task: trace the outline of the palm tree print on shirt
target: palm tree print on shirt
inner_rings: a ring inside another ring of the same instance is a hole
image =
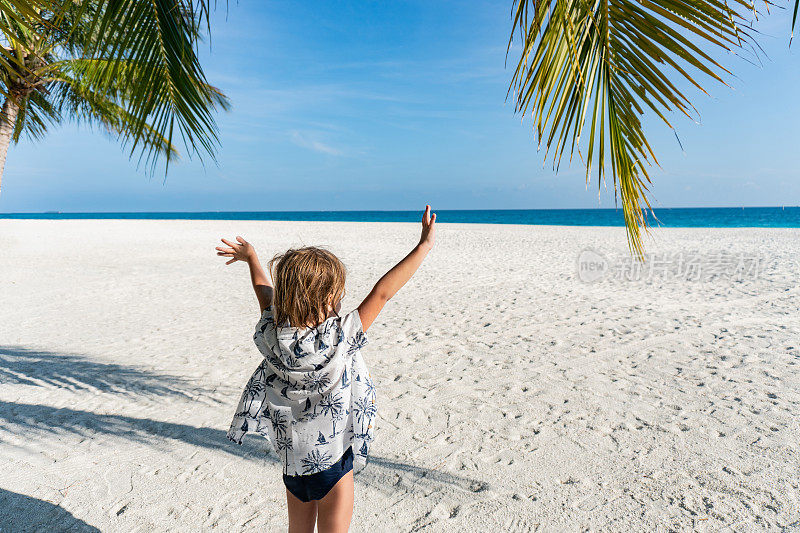
[[[287,436],[283,436],[276,439],[275,444],[276,448],[279,453],[284,451],[284,466],[288,461],[288,451],[293,450],[291,438]]]
[[[373,382],[369,376],[367,376],[364,380],[365,392],[366,394],[375,396],[375,387]]]
[[[304,474],[311,474],[325,470],[331,466],[332,466],[331,457],[328,453],[320,453],[318,449],[313,449],[306,457],[301,460],[304,470]]]
[[[349,347],[347,354],[350,355],[361,349],[366,343],[366,336],[361,330],[348,340]]]
[[[355,401],[353,406],[354,414],[361,428],[361,433],[354,436],[363,439],[364,443],[361,454],[366,457],[367,453],[367,442],[372,441],[372,436],[369,431],[372,427],[371,423],[376,414],[377,410],[375,403],[375,395],[374,392],[371,394],[366,394]]]
[[[274,430],[277,438],[285,437],[286,433],[287,423],[286,416],[278,410],[274,409],[270,414],[271,423]]]
[[[319,404],[323,416],[331,416],[332,420],[333,430],[331,435],[331,439],[337,435],[336,430],[336,421],[342,418],[343,410],[343,404],[341,395],[338,393],[332,393],[323,397]]]
[[[343,407],[341,395],[338,393],[332,393],[324,396],[319,403],[320,408],[323,415],[331,415],[335,417],[339,417],[342,411]]]
[[[265,380],[264,376],[265,372],[262,364],[248,382],[244,392],[247,403],[245,407],[242,411],[249,413],[254,401],[258,398],[265,389]]]
[[[330,385],[330,380],[328,376],[323,374],[313,373],[313,372],[306,375],[302,378],[302,382],[304,387],[313,391],[317,391],[319,392],[326,388]]]
[[[376,415],[376,408],[374,404],[374,400],[369,396],[365,396],[355,401],[353,406],[354,414],[358,423],[363,425],[365,419],[370,420]]]
[[[367,340],[361,329],[360,321],[354,313],[320,326],[313,344],[305,337],[302,345],[305,350],[299,364],[295,352],[296,342],[289,331],[278,333],[277,328],[263,328],[264,320],[257,326],[256,345],[264,358],[245,391],[228,435],[231,440],[241,443],[241,437],[249,430],[271,438],[286,475],[305,475],[329,468],[333,462],[332,458],[350,445],[358,459],[365,463],[372,440],[376,415],[375,386],[359,352]],[[305,435],[317,435],[297,442],[294,437],[294,426]],[[321,331],[328,333],[323,340]]]

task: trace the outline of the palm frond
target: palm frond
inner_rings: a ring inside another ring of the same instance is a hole
[[[207,82],[196,53],[203,25],[209,30],[210,0],[95,0],[84,2],[65,0],[0,0],[0,30],[9,46],[0,46],[0,93],[20,101],[21,111],[15,131],[15,140],[25,131],[35,139],[45,133],[47,124],[66,118],[102,124],[119,135],[124,145],[153,171],[160,160],[165,162],[165,173],[178,154],[173,141],[173,134],[180,135],[188,153],[214,158],[219,142],[214,111],[229,108],[228,100],[221,91]],[[53,103],[40,92],[29,102],[24,102],[34,84],[57,92]],[[13,94],[18,87],[24,87],[23,99]]]
[[[83,74],[96,92],[104,93],[121,90],[130,119],[131,155],[145,143],[149,127],[172,144],[176,128],[190,154],[209,155],[213,160],[219,143],[217,126],[213,114],[217,108],[227,109],[227,99],[207,82],[196,53],[196,45],[200,37],[199,29],[204,16],[207,20],[207,3],[182,0],[153,0],[146,2],[130,0],[100,0],[89,35],[91,40],[85,56],[100,60],[92,70],[86,70]],[[158,151],[145,149],[146,161],[153,167],[157,161]],[[165,171],[172,160],[167,154]]]
[[[703,82],[709,79],[724,83],[724,77],[730,73],[712,56],[712,50],[733,51],[749,38],[749,30],[739,12],[753,9],[748,0],[732,0],[733,6],[718,0],[520,0],[513,2],[513,27],[509,45],[510,51],[517,35],[521,38],[522,48],[509,90],[514,95],[516,111],[530,117],[540,146],[544,143],[546,160],[552,148],[554,170],[558,170],[564,152],[569,148],[571,160],[576,150],[585,165],[587,184],[595,167],[600,188],[609,169],[613,179],[615,199],[621,201],[630,250],[639,257],[643,255],[642,231],[647,229],[649,168],[659,162],[645,135],[642,119],[645,112],[652,113],[674,130],[668,116],[674,112],[691,117],[696,110],[680,85],[688,84],[703,91]],[[585,137],[585,153],[580,142]]]
[[[17,143],[24,134],[32,140],[41,139],[47,131],[48,126],[57,121],[57,112],[46,98],[42,95],[38,93],[34,93],[27,98],[19,100],[19,108],[12,135],[12,140]]]
[[[63,71],[60,78],[52,85],[50,99],[60,116],[67,117],[70,121],[91,126],[100,125],[106,133],[126,147],[135,139],[132,128],[136,126],[135,119],[124,106],[108,95],[97,92],[77,78],[70,77]],[[166,158],[173,160],[179,157],[177,148],[149,124],[145,124],[140,143],[147,150],[153,151]]]

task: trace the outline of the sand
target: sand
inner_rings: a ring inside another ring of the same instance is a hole
[[[659,272],[628,281],[610,276],[588,283],[578,271],[578,257],[614,263],[627,252],[622,229],[441,224],[437,245],[413,280],[392,300],[370,330],[365,357],[377,385],[379,416],[370,465],[356,477],[356,504],[351,531],[726,531],[800,529],[800,229],[677,229],[656,231],[647,250],[675,265],[681,253],[710,270],[723,258],[758,256],[758,270],[697,277]],[[226,440],[225,433],[243,385],[260,360],[251,338],[259,311],[243,264],[224,266],[213,250],[219,237],[240,234],[254,242],[264,259],[294,244],[326,244],[349,268],[345,311],[355,307],[379,277],[408,251],[419,235],[416,224],[198,221],[0,221],[0,531],[280,531],[286,528],[285,494],[276,457],[267,440],[249,435],[241,448]]]

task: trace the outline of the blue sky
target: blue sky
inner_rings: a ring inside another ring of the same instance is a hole
[[[0,212],[43,211],[127,211],[416,209],[428,202],[441,209],[614,207],[611,190],[598,193],[596,181],[587,186],[578,160],[554,173],[533,139],[530,121],[513,113],[513,105],[504,99],[513,70],[504,66],[511,1],[307,2],[241,0],[219,5],[213,20],[211,49],[202,48],[207,78],[229,95],[234,109],[218,116],[222,143],[218,166],[185,160],[172,167],[165,183],[161,173],[149,178],[112,139],[102,133],[64,124],[39,143],[24,141],[10,149],[0,197]],[[799,45],[788,48],[790,13],[779,12],[757,23],[766,56],[760,66],[730,55],[721,59],[737,75],[728,79],[733,88],[707,83],[711,96],[696,96],[701,124],[677,116],[675,121],[684,151],[668,129],[651,117],[645,122],[662,167],[653,171],[652,197],[656,206],[800,205],[800,150]]]

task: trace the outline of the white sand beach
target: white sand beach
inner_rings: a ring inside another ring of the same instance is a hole
[[[577,261],[583,249],[593,248],[611,262],[627,253],[623,228],[550,227],[450,224],[442,219],[436,246],[417,274],[388,305],[369,332],[365,357],[377,386],[379,417],[369,465],[357,477],[352,531],[760,531],[800,528],[800,229],[657,229],[647,250],[674,263],[682,252],[706,269],[699,279],[657,271],[638,280],[581,281]],[[227,266],[213,253],[219,237],[245,236],[265,259],[293,245],[326,244],[349,268],[344,311],[355,307],[379,277],[410,250],[418,236],[418,224],[309,222],[0,220],[0,531],[285,531],[285,491],[276,457],[267,440],[249,434],[240,448],[224,436],[244,384],[261,359],[251,339],[259,313],[244,265]],[[720,257],[758,257],[757,270],[707,276]]]

